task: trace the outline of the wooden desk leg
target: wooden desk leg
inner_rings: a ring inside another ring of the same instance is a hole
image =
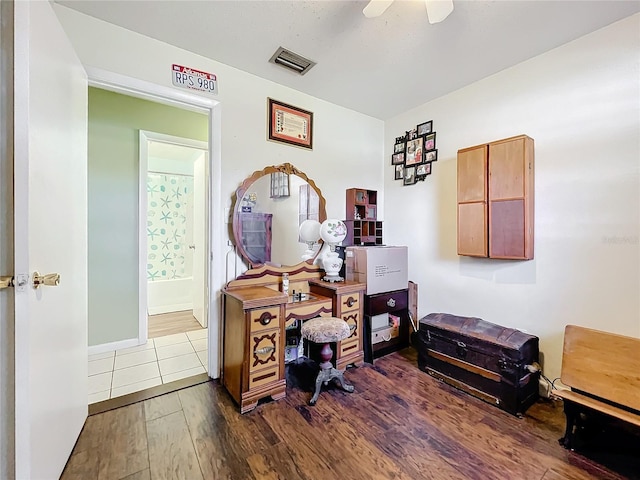
[[[579,407],[573,402],[563,399],[564,407],[564,411],[566,419],[566,428],[564,437],[559,439],[559,443],[566,449],[575,450],[575,435],[576,425],[579,414]]]

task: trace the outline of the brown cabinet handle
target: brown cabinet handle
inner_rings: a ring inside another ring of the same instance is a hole
[[[264,326],[268,325],[273,318],[277,318],[273,316],[269,312],[265,312],[260,316],[259,321],[263,326]]]
[[[352,297],[348,297],[348,298],[345,303],[348,307],[352,307],[356,302],[356,301],[357,300]]]
[[[268,347],[263,347],[259,349],[254,350],[254,353],[258,355],[263,355],[268,354],[274,351],[275,349],[275,347],[271,346],[266,346]]]

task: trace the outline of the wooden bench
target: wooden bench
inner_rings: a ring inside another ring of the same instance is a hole
[[[569,325],[565,327],[561,375],[561,380],[564,385],[571,387],[571,390],[555,390],[553,393],[563,398],[567,425],[564,437],[558,441],[565,447],[573,450],[575,446],[575,433],[579,426],[582,415],[596,411],[640,427],[640,339],[600,331],[573,325]]]

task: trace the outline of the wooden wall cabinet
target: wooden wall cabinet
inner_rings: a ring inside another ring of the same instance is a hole
[[[457,242],[459,255],[505,259],[532,259],[534,255],[534,140],[526,135],[519,136],[459,150],[457,167],[458,235]]]

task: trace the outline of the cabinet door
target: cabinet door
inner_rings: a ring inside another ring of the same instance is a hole
[[[458,151],[457,168],[458,228],[458,254],[462,255],[488,257],[488,232],[487,226],[488,222],[487,199],[487,145],[480,146]]]
[[[525,135],[489,144],[489,256],[493,258],[516,259],[533,259],[533,140]]]

